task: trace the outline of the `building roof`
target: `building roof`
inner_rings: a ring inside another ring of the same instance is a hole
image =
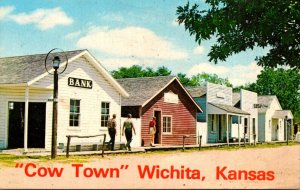
[[[234,107],[237,103],[238,105],[238,101],[239,102],[241,97],[240,96],[240,92],[234,92],[232,95],[232,104]]]
[[[47,54],[36,54],[34,55],[16,56],[12,57],[8,57],[0,58],[0,84],[17,84],[26,83],[34,79],[40,75],[46,72],[45,68],[45,64],[44,64]],[[76,50],[74,51],[66,51],[66,56],[70,59],[75,56],[81,53],[86,50]],[[61,63],[65,62],[65,57],[61,55]],[[53,69],[52,68],[52,63],[51,64],[47,64],[49,70]],[[47,59],[49,63],[53,61],[51,60],[53,59]]]
[[[200,111],[202,111],[201,109],[193,99],[175,76],[160,76],[158,77],[149,77],[135,78],[131,78],[117,79],[117,80],[125,90],[129,93],[129,97],[125,98],[122,99],[122,106],[144,106],[163,90],[170,84],[174,81],[177,81],[182,87],[183,91],[185,91],[188,96],[195,105]]]
[[[263,113],[267,111],[270,107],[271,104],[274,99],[276,99],[278,101],[277,97],[274,95],[265,95],[261,96],[258,96],[258,103],[260,106],[260,108],[258,110],[259,113]]]
[[[228,114],[235,114],[246,115],[250,115],[249,113],[244,111],[240,109],[229,105],[221,104],[213,103],[209,102],[208,104],[212,105],[224,111],[228,112]]]
[[[200,97],[206,94],[207,90],[206,86],[197,86],[195,87],[186,87],[187,91],[191,94],[191,96],[195,98],[196,97]]]
[[[273,115],[272,118],[284,119],[287,115],[288,120],[289,119],[293,119],[293,116],[291,111],[289,110],[276,110]]]
[[[33,54],[35,55],[30,55],[0,58],[0,86],[29,86],[48,75],[49,75],[45,68],[45,61],[47,54]],[[88,50],[76,50],[72,51],[65,51],[64,54],[61,52],[54,53],[49,55],[46,66],[49,72],[53,72],[52,64],[52,60],[54,55],[59,55],[61,62],[59,70],[64,68],[66,61],[65,57],[69,58],[68,59],[68,64],[70,64],[79,57],[84,56],[107,81],[124,97],[128,97],[128,94],[122,87],[98,61],[90,54]]]

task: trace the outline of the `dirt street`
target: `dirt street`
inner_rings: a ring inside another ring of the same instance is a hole
[[[0,171],[0,177],[1,179],[0,188],[92,188],[140,188],[145,188],[149,189],[156,188],[195,188],[199,189],[204,188],[269,188],[281,188],[296,189],[300,188],[300,145],[293,146],[274,148],[244,149],[234,150],[219,150],[203,151],[154,154],[146,154],[114,156],[107,156],[104,158],[92,159],[87,163],[76,163],[58,164],[47,162],[39,163],[35,162],[28,164],[28,160],[22,161],[23,165],[16,167],[7,167],[1,166]]]

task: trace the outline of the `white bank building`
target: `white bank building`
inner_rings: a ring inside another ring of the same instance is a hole
[[[53,100],[53,76],[46,71],[44,62],[47,54],[39,54],[37,55],[31,55],[0,58],[0,149],[21,148],[39,148],[51,149]],[[128,94],[99,62],[86,50],[67,51],[65,54],[68,58],[68,65],[65,71],[59,75],[58,84],[58,116],[57,145],[62,144],[66,145],[67,140],[66,135],[94,135],[107,133],[107,120],[112,114],[116,114],[118,121],[121,121],[121,99],[128,96]],[[86,143],[93,143],[93,141],[99,141],[99,138],[74,138],[71,142]],[[53,73],[51,54],[50,56],[47,65],[49,71]],[[66,66],[66,60],[61,55],[61,67]]]

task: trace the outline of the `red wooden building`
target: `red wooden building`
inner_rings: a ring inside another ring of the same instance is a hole
[[[149,146],[150,142],[149,128],[148,125],[153,116],[156,116],[157,126],[156,125],[157,131],[155,135],[155,144],[164,145],[181,145],[182,141],[183,135],[187,135],[196,136],[197,112],[202,112],[201,108],[200,108],[177,78],[173,76],[166,76],[162,77],[153,77],[137,78],[119,79],[117,80],[125,90],[129,93],[129,97],[122,99],[121,109],[122,117],[126,117],[130,113],[135,118],[141,118],[141,145]],[[186,138],[186,144],[196,144],[196,138]]]

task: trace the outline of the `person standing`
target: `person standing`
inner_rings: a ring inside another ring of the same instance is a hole
[[[115,140],[116,132],[116,114],[113,114],[112,118],[108,121],[108,129],[110,137],[110,139],[109,143],[111,143],[111,150],[114,151]]]
[[[132,129],[134,133],[136,136],[136,133],[132,120],[131,121],[132,115],[130,114],[128,114],[128,118],[127,119],[124,123],[123,125],[122,136],[124,136],[124,131],[125,133],[126,140],[127,142],[126,147],[127,147],[129,151],[131,151],[131,147],[130,144],[132,140]]]
[[[151,140],[150,145],[151,146],[153,147],[154,145],[154,139],[156,131],[156,119],[154,116],[151,121],[149,123],[149,132]]]

